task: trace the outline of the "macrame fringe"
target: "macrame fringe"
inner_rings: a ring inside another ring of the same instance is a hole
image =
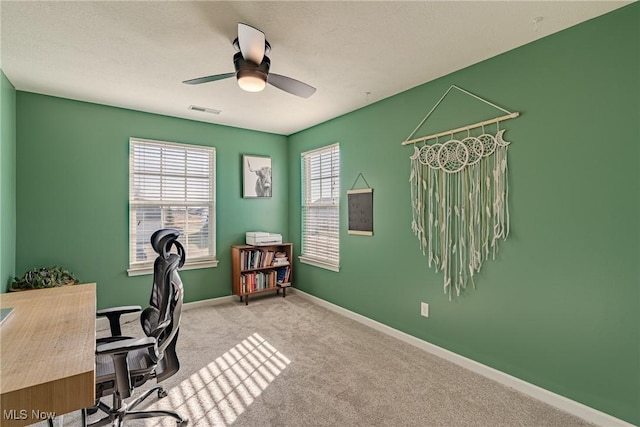
[[[423,254],[428,258],[428,266],[444,273],[443,289],[451,300],[453,289],[458,297],[470,282],[475,287],[473,278],[487,259],[496,257],[499,240],[507,238],[509,233],[508,180],[507,152],[509,143],[503,139],[504,130],[498,130],[495,136],[485,133],[483,128],[483,134],[478,137],[468,136],[461,141],[452,138],[447,142],[415,147],[411,160],[410,178],[412,211],[412,229],[418,240]]]

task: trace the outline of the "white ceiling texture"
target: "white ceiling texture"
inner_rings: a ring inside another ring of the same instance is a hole
[[[412,2],[324,1],[238,1],[234,2],[196,1],[2,1],[0,5],[1,67],[16,89],[183,118],[287,135],[328,120],[623,6],[629,1],[416,1]],[[263,30],[270,45],[271,72],[288,76],[314,86],[318,91],[308,99],[300,98],[268,85],[263,92],[252,93],[241,91],[234,78],[194,86],[183,84],[182,80],[234,71],[232,41],[237,35],[238,21]],[[219,115],[188,110],[190,104],[220,110]]]

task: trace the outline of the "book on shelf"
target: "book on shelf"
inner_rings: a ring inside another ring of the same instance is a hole
[[[277,268],[276,273],[277,271],[277,283],[280,284],[288,283],[289,281],[290,273],[291,269],[290,266],[285,266]]]
[[[240,263],[240,270],[249,270],[253,269],[270,267],[276,259],[280,260],[282,258],[275,258],[275,251],[256,249],[254,250],[246,250],[241,252]]]
[[[249,293],[265,289],[275,288],[276,284],[276,270],[269,270],[271,271],[241,273],[241,289],[243,293]]]

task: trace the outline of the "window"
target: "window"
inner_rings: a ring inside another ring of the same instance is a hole
[[[150,236],[157,230],[163,228],[176,228],[182,233],[179,239],[186,251],[186,262],[183,269],[217,266],[215,255],[215,148],[130,138],[129,199],[130,226],[129,231],[129,276],[153,273],[153,264],[157,255],[150,245]]]
[[[301,154],[302,173],[302,252],[299,260],[303,262],[335,271],[339,271],[339,193],[340,189],[339,176],[339,143]]]

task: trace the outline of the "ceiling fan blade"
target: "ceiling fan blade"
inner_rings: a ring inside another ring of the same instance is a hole
[[[261,64],[265,51],[265,38],[264,33],[257,29],[248,25],[242,23],[238,23],[238,44],[244,59],[252,61],[257,65]]]
[[[192,79],[184,81],[182,83],[194,85],[199,84],[220,80],[228,78],[233,77],[237,74],[233,73],[226,73],[224,74],[220,74],[209,76]]]
[[[300,97],[307,98],[314,94],[317,89],[307,84],[291,78],[284,76],[272,73],[268,74],[268,83],[284,91]]]

